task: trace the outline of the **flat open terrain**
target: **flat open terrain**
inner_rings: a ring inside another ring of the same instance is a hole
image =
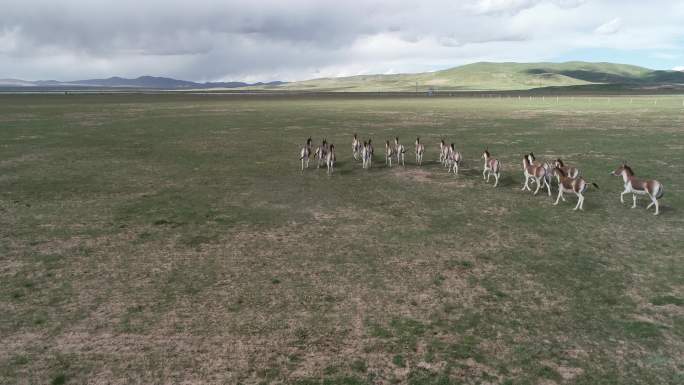
[[[644,97],[512,99],[478,98],[294,98],[184,95],[0,95],[0,384],[296,383],[301,384],[475,383],[517,384],[682,384],[684,375],[684,97]],[[531,150],[541,159],[560,157],[583,170],[585,178],[601,186],[586,193],[585,212],[573,212],[574,197],[556,207],[550,197],[522,192],[521,155]],[[666,186],[659,218],[646,211],[644,198],[636,210],[620,204],[621,179],[607,175],[625,159],[639,176],[656,178]],[[323,169],[299,172],[298,150],[310,134],[317,143],[324,137],[338,146],[338,169],[331,178]],[[467,159],[461,176],[448,175],[436,161],[439,136],[456,143]],[[351,159],[351,133],[373,137],[376,148],[375,168],[367,171]],[[496,189],[482,181],[480,154],[485,144],[504,164],[502,184]],[[406,168],[384,168],[382,141],[397,134],[409,149]],[[426,164],[420,169],[413,164],[413,141],[417,135],[427,144]]]

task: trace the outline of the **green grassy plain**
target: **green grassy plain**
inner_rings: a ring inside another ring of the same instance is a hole
[[[684,182],[684,97],[644,97],[512,99],[451,98],[273,97],[180,95],[0,95],[0,384],[131,383],[459,384],[684,384]],[[552,198],[521,192],[520,156],[531,150],[541,159],[560,157],[583,170],[584,176],[601,187],[587,193],[584,213],[573,212],[574,200],[552,207]],[[637,210],[620,204],[621,180],[607,174],[626,159],[640,176],[657,178],[665,187],[661,217],[646,211],[643,198]],[[338,146],[338,170],[331,176],[315,168],[299,172],[298,148],[310,134],[317,143],[323,136]],[[455,142],[467,160],[460,176],[449,175],[435,162],[439,137]],[[482,182],[479,156],[485,144],[504,163],[503,180],[497,189]],[[406,168],[384,168],[381,142],[397,134],[409,149]],[[367,171],[351,159],[351,133],[376,142],[376,167]],[[413,165],[413,141],[418,134],[428,147],[423,168]]]

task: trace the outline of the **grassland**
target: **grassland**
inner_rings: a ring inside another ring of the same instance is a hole
[[[684,110],[681,97],[637,98],[485,99],[469,98],[293,98],[179,95],[0,96],[0,384],[153,384],[157,383],[434,384],[680,384],[684,382],[684,182]],[[521,192],[520,155],[531,150],[541,158],[560,157],[582,168],[587,179],[601,186],[587,193],[584,213],[571,212],[575,200],[553,207],[551,198]],[[375,168],[367,171],[351,159],[350,144],[353,131],[378,143],[397,134],[408,145],[418,134],[428,146],[425,165],[386,169],[378,153]],[[640,176],[656,177],[666,188],[661,216],[619,203],[620,180],[607,174],[624,158]],[[298,171],[297,148],[309,135],[338,144],[338,169],[332,177],[321,170]],[[467,159],[461,176],[449,175],[435,162],[439,137],[454,141]],[[504,162],[504,178],[497,190],[482,182],[478,157],[484,145]]]
[[[542,62],[538,63],[502,63],[480,62],[433,72],[409,74],[369,75],[315,79],[276,85],[258,86],[251,89],[351,92],[376,92],[419,91],[424,92],[430,89],[446,91],[502,90],[526,90],[543,87],[589,86],[598,84],[611,85],[621,85],[635,88],[651,86],[674,85],[684,83],[684,73],[673,71],[655,71],[642,67],[613,63],[597,63],[573,61],[561,63]]]

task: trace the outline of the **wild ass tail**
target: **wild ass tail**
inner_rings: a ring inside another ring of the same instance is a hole
[[[658,186],[658,190],[656,194],[656,199],[661,199],[664,194],[664,190],[663,185],[659,183]]]

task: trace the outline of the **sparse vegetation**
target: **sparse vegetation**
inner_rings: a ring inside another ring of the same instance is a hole
[[[177,95],[0,95],[0,383],[133,383],[454,384],[458,383],[531,384],[599,383],[680,384],[684,379],[684,232],[682,168],[684,161],[684,97],[595,97],[513,99],[455,98],[269,97]],[[571,212],[572,202],[553,207],[551,198],[521,192],[520,155],[532,151],[541,159],[561,157],[580,167],[602,189],[586,193],[585,213]],[[380,142],[397,134],[407,144],[418,134],[426,145],[425,165],[417,170],[410,155],[406,167],[382,168],[382,149],[376,147],[376,161],[369,171],[351,159],[351,133]],[[666,186],[660,216],[619,204],[620,180],[607,174],[622,160],[628,160],[638,175],[656,178]],[[298,148],[310,134],[316,143],[324,137],[338,146],[338,168],[331,178],[324,169],[299,171]],[[458,177],[436,164],[438,139],[445,135],[466,157]],[[482,182],[480,153],[485,145],[503,164],[503,177],[497,189]]]

